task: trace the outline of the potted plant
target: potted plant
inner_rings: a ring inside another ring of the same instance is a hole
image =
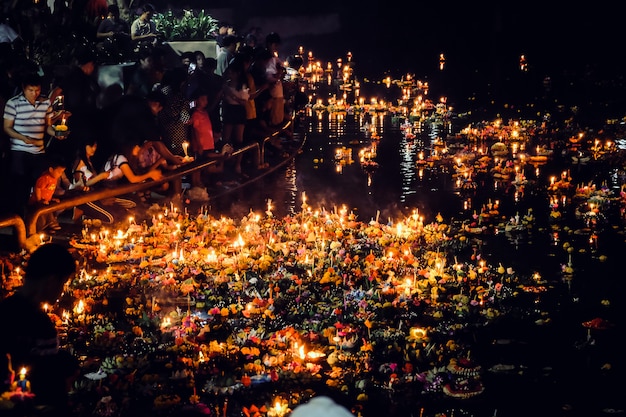
[[[203,10],[196,12],[193,10],[183,10],[182,17],[171,10],[164,13],[157,13],[152,18],[156,26],[157,31],[161,33],[166,41],[197,41],[214,40],[214,34],[218,29],[218,21]]]
[[[170,10],[168,12],[155,14],[153,18],[158,32],[162,34],[164,40],[179,54],[189,51],[202,51],[206,57],[216,57],[216,43],[214,35],[218,29],[218,21],[203,10],[198,11],[190,10],[183,10],[182,16]]]

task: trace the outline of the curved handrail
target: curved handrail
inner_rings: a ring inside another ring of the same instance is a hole
[[[26,227],[23,219],[19,215],[15,214],[4,218],[0,218],[0,228],[9,227],[13,227],[15,232],[18,244],[20,248],[25,249],[27,245],[26,244],[27,237],[26,234]]]
[[[27,235],[30,236],[37,233],[36,227],[38,218],[42,215],[52,212],[60,211],[93,201],[98,201],[103,199],[145,190],[166,182],[179,179],[183,176],[197,170],[205,168],[215,164],[216,160],[197,162],[195,161],[187,164],[172,171],[157,181],[148,181],[139,183],[118,185],[114,188],[108,188],[90,191],[85,192],[42,207],[35,211],[27,218],[26,223]],[[233,152],[232,155],[237,155],[253,149],[259,149],[259,143],[254,143],[248,145]]]
[[[217,163],[219,161],[213,160],[208,161],[197,161],[191,162],[180,167],[163,176],[163,178],[157,181],[150,181],[132,184],[125,184],[108,189],[94,190],[63,199],[59,202],[40,208],[31,214],[26,220],[26,238],[37,233],[36,227],[38,218],[42,215],[47,213],[59,211],[67,209],[90,202],[149,189],[166,182],[179,179],[183,176],[204,168],[208,167]],[[261,142],[264,146],[260,146],[257,142],[249,144],[233,152],[232,157],[253,150],[259,151],[261,156],[260,162],[264,162],[264,148],[268,140],[290,127],[294,120],[289,120],[280,127],[280,129],[264,138]]]

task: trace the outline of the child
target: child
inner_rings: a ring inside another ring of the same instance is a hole
[[[193,152],[200,161],[217,160],[217,163],[207,168],[207,172],[218,173],[223,172],[223,159],[229,155],[233,150],[230,145],[223,146],[221,152],[217,151],[215,144],[212,125],[208,111],[208,107],[209,103],[207,94],[203,92],[199,92],[196,97],[195,102],[195,107],[191,115],[190,124],[192,125],[191,138],[191,148]],[[204,201],[208,200],[208,195],[201,178],[202,172],[196,169],[191,175],[192,187],[189,192],[190,198],[197,201]]]
[[[51,157],[49,161],[47,170],[37,179],[29,200],[29,205],[35,210],[43,205],[48,205],[52,202],[59,202],[60,200],[54,196],[57,185],[67,166],[62,159],[58,157]],[[46,231],[50,233],[54,233],[61,229],[57,219],[57,213],[50,212],[39,216],[37,223],[37,232]]]

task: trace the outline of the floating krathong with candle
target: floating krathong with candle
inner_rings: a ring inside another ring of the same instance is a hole
[[[482,394],[484,387],[480,376],[482,371],[481,366],[473,362],[469,357],[464,357],[457,359],[451,359],[447,369],[452,376],[451,381],[444,385],[443,390],[444,394],[454,398],[467,399]]]

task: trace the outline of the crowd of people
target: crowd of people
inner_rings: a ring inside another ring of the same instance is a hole
[[[241,164],[253,170],[267,169],[258,152],[244,155],[230,156],[235,150],[275,132],[286,120],[294,103],[294,90],[286,87],[285,69],[278,53],[281,41],[277,33],[268,33],[263,44],[253,35],[239,37],[231,26],[224,23],[216,35],[218,50],[214,59],[200,51],[182,53],[174,64],[165,59],[167,46],[160,42],[151,18],[156,10],[146,3],[130,26],[122,19],[117,5],[108,6],[107,17],[99,22],[92,40],[73,48],[71,62],[46,68],[30,58],[16,37],[8,48],[10,53],[2,58],[3,76],[0,103],[3,109],[3,129],[0,143],[3,172],[1,176],[2,194],[14,196],[4,201],[1,213],[18,214],[26,219],[30,213],[65,195],[128,182],[159,181],[166,172],[192,160],[217,160],[210,168],[190,175],[189,198],[208,201],[207,181],[240,181],[250,174]],[[150,203],[151,192],[84,204],[74,209],[73,220],[91,217],[111,223],[138,204]],[[98,81],[99,53],[103,47],[112,53],[133,53],[134,64],[122,84],[116,83],[103,88]],[[54,215],[39,217],[38,230],[53,233],[61,228]],[[182,186],[179,182],[159,186],[158,192],[173,199],[180,196]]]

